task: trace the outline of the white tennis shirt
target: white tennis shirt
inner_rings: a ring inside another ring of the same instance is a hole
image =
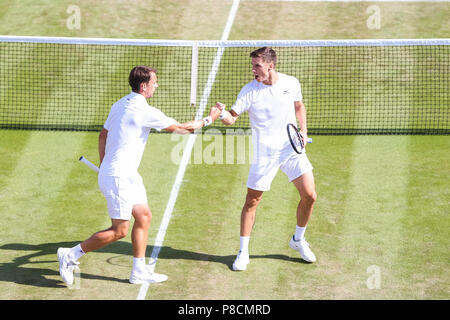
[[[297,124],[294,101],[302,101],[301,87],[299,81],[294,77],[284,74],[278,72],[279,80],[273,85],[266,85],[255,80],[247,84],[242,88],[232,109],[239,115],[247,111],[249,116],[252,132],[253,151],[254,162],[269,158],[280,157],[281,154],[293,152],[287,133],[287,123]]]
[[[150,106],[144,96],[138,93],[132,92],[112,105],[110,112],[104,125],[104,127],[108,132],[105,150],[105,155],[100,168],[100,174],[112,176],[136,176],[151,128],[160,131],[176,123],[176,120],[167,116],[157,108]]]

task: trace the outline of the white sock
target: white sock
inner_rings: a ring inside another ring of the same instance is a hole
[[[304,227],[299,227],[297,224],[296,226],[296,230],[294,236],[294,240],[297,241],[301,240],[305,237],[304,236],[306,230],[306,226]]]
[[[78,244],[78,245],[70,249],[69,257],[71,260],[76,261],[84,255],[86,253],[82,250],[81,245],[82,244]]]
[[[145,267],[145,257],[139,258],[133,257],[133,269],[136,270],[143,270]]]
[[[244,236],[246,237],[241,236],[240,239],[240,251],[243,252],[247,252],[248,254],[248,248],[250,237],[248,236]]]

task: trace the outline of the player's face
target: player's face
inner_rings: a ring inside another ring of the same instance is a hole
[[[151,74],[151,78],[149,81],[146,85],[144,89],[143,95],[147,98],[151,98],[153,95],[155,91],[158,86],[157,79],[157,77],[155,73],[153,73]]]
[[[273,65],[272,63],[264,62],[262,58],[257,57],[253,57],[252,60],[252,71],[256,80],[259,82],[267,82],[269,79],[269,73],[272,68],[273,70]]]

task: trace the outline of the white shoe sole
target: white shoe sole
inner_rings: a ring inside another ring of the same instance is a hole
[[[247,265],[246,265],[242,267],[237,267],[233,262],[232,269],[234,271],[245,271],[247,269]]]

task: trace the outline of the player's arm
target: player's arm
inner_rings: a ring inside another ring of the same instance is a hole
[[[228,110],[223,109],[222,113],[221,118],[222,123],[226,125],[232,125],[235,123],[239,116],[234,110],[226,111]]]
[[[214,122],[220,115],[221,111],[217,106],[211,108],[209,116],[201,120],[194,120],[183,123],[176,123],[164,129],[166,131],[171,133],[173,132],[177,133],[182,134],[190,133],[205,126],[207,126]]]
[[[181,134],[184,134],[193,132],[198,129],[202,128],[205,124],[204,119],[202,120],[195,120],[183,123],[178,123],[178,122],[164,129],[166,131],[171,133],[173,132]]]
[[[307,125],[306,112],[306,108],[303,102],[301,101],[295,101],[294,103],[295,107],[295,111],[296,117],[299,123],[299,129],[304,141],[307,141]]]
[[[104,128],[103,127],[99,135],[98,142],[98,148],[100,163],[101,164],[103,160],[105,153],[105,149],[108,132],[109,131]]]

